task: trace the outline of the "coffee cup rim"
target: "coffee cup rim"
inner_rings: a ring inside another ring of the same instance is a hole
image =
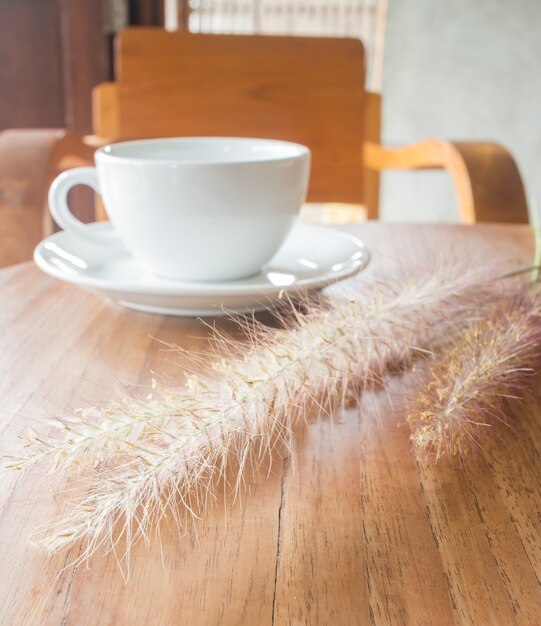
[[[145,161],[157,164],[182,164],[205,165],[215,164],[224,165],[232,165],[254,163],[267,163],[284,161],[301,158],[310,155],[310,149],[302,144],[285,140],[250,137],[193,136],[188,137],[161,137],[113,142],[99,148],[95,154],[96,158],[119,162],[136,162]],[[244,157],[224,159],[216,158],[208,158],[201,160],[190,158],[173,158],[138,155],[115,154],[112,150],[160,143],[165,144],[180,142],[188,142],[193,141],[198,143],[213,142],[258,143],[271,144],[291,149],[291,152],[277,153],[251,158],[248,154]]]

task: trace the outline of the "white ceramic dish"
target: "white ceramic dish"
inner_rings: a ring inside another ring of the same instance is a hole
[[[35,262],[44,272],[56,278],[102,294],[124,306],[147,312],[184,316],[212,316],[263,309],[283,292],[293,294],[308,290],[321,288],[328,284],[353,275],[366,266],[369,260],[369,252],[362,242],[349,234],[326,227],[310,225],[298,222],[284,244],[270,262],[256,275],[241,280],[224,282],[182,282],[157,277],[144,270],[124,247],[112,246],[108,249],[65,231],[54,234],[40,243],[34,253]],[[105,234],[113,228],[108,222],[91,224],[87,227]]]

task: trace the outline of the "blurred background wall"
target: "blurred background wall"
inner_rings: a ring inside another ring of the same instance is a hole
[[[66,128],[81,133],[88,133],[92,130],[91,107],[91,91],[94,84],[113,79],[113,39],[115,32],[126,26],[162,26],[164,22],[164,0],[0,0],[0,131],[7,128]]]
[[[514,155],[524,176],[529,197],[541,203],[541,0],[389,0],[385,40],[383,79],[384,106],[383,139],[390,143],[404,143],[430,137],[457,139],[488,139],[503,143]],[[458,221],[458,214],[450,182],[444,174],[434,172],[404,173],[384,173],[382,193],[382,218],[391,220],[424,221]]]

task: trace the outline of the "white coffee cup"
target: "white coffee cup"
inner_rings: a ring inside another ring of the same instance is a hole
[[[66,171],[56,178],[49,191],[49,206],[55,221],[65,230],[98,244],[111,246],[121,240],[141,265],[155,275],[186,281],[220,281],[237,279],[257,273],[275,254],[289,233],[305,197],[309,178],[310,152],[305,146],[283,141],[237,138],[173,138],[123,142],[102,147],[95,152],[96,167],[82,167]],[[79,184],[90,185],[101,197],[115,231],[106,233],[87,227],[72,214],[66,201],[70,188]]]

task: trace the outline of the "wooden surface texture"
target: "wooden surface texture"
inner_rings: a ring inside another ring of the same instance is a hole
[[[509,427],[495,425],[477,455],[461,464],[442,462],[434,469],[412,453],[402,407],[405,388],[398,381],[390,394],[366,394],[360,407],[308,425],[298,434],[296,470],[288,457],[278,459],[269,478],[252,486],[237,503],[220,503],[183,538],[164,526],[161,551],[156,542],[134,548],[129,579],[125,584],[113,557],[96,554],[88,567],[70,565],[79,549],[50,558],[28,545],[30,531],[51,519],[63,505],[59,494],[63,480],[47,475],[43,467],[0,475],[0,623],[4,625],[123,626],[320,624],[325,625],[532,625],[541,623],[541,530],[540,515],[541,443],[541,408],[532,401],[521,404]],[[156,339],[204,350],[207,330],[200,321],[128,312],[93,294],[48,278],[28,263],[0,271],[0,445],[3,453],[13,453],[20,444],[17,437],[31,426],[40,433],[47,432],[47,418],[90,404],[105,403],[130,391],[143,394],[154,372],[173,380],[181,378],[183,367]],[[372,270],[394,258],[412,259],[428,248],[447,254],[499,257],[513,264],[530,262],[533,235],[527,226],[397,226],[369,223],[347,228],[365,240],[373,252]],[[227,331],[231,324],[218,322]]]

